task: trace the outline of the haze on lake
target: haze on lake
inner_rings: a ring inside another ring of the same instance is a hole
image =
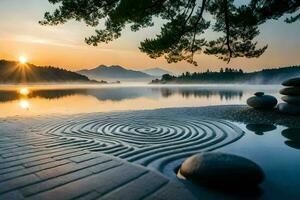
[[[245,85],[241,87],[233,85],[170,85],[166,86],[160,85],[156,86],[144,84],[124,84],[122,85],[106,85],[102,86],[88,85],[46,85],[24,86],[4,86],[0,87],[0,103],[1,117],[16,116],[27,116],[55,114],[74,114],[96,112],[104,112],[163,108],[180,107],[193,107],[214,105],[227,104],[225,105],[242,104],[257,90],[261,90],[271,94],[276,94],[278,86],[262,86],[258,85],[254,86]]]

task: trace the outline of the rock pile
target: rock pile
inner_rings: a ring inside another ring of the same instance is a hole
[[[284,113],[296,115],[300,115],[300,78],[294,78],[283,82],[282,85],[287,87],[280,90],[280,94],[284,95],[286,95],[282,97],[282,100],[286,103],[280,103],[278,107],[280,111]]]
[[[247,104],[251,107],[257,109],[270,109],[274,108],[277,104],[277,99],[274,97],[270,95],[266,95],[262,92],[256,92],[253,97],[251,97],[247,100]]]

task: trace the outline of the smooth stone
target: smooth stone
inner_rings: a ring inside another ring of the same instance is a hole
[[[286,103],[280,103],[278,106],[279,111],[283,113],[294,115],[300,115],[300,106],[295,105]]]
[[[281,134],[286,138],[292,141],[300,142],[300,128],[289,128],[284,130],[283,130]]]
[[[276,129],[276,126],[275,126],[271,124],[250,124],[246,125],[246,128],[251,131],[258,135],[262,135],[266,132],[268,132]]]
[[[230,154],[220,153],[211,153],[200,153],[186,159],[181,166],[180,170],[180,174],[187,179],[191,180],[197,183],[212,186],[230,187],[233,186],[255,186],[259,184],[263,181],[264,177],[264,173],[258,165],[252,161],[242,157]]]
[[[282,85],[285,86],[300,86],[300,78],[291,78],[293,79],[289,79],[283,82]]]
[[[284,88],[280,90],[280,94],[284,95],[295,96],[300,96],[300,87],[287,87],[289,88]]]
[[[250,97],[247,101],[247,103],[250,107],[258,109],[270,109],[274,108],[277,104],[278,101],[277,100],[275,97],[268,95],[265,95],[261,96],[256,96]]]
[[[255,96],[259,97],[264,95],[264,92],[258,92],[254,93]]]
[[[281,99],[285,102],[290,104],[299,105],[300,107],[300,96],[283,96]]]

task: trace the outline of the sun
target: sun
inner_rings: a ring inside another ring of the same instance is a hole
[[[27,62],[27,58],[24,56],[20,56],[19,58],[19,62],[22,64],[26,64]]]
[[[29,89],[24,87],[25,88],[21,88],[19,91],[20,94],[26,96],[30,93]]]

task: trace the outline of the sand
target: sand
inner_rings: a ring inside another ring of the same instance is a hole
[[[242,128],[236,122],[241,122],[244,124],[269,124],[280,125],[290,127],[300,127],[300,116],[291,116],[282,114],[275,110],[255,110],[243,105],[230,105],[228,106],[215,106],[191,108],[179,108],[161,109],[146,111],[136,111],[105,113],[97,113],[81,114],[69,116],[56,115],[42,116],[32,118],[18,117],[8,118],[0,120],[2,134],[9,136],[11,133],[20,132],[25,135],[35,133],[38,140],[39,135],[46,140],[56,138],[59,142],[51,144],[50,148],[78,148],[82,151],[102,153],[126,160],[161,172],[171,179],[176,178],[174,170],[181,164],[183,160],[189,156],[199,152],[223,149],[239,143],[243,139],[247,138]],[[234,153],[239,153],[242,145],[238,145],[237,151]],[[5,141],[9,137],[1,137],[0,141]],[[20,145],[15,142],[14,145]],[[265,189],[270,188],[267,185]],[[257,147],[256,143],[253,148]]]

